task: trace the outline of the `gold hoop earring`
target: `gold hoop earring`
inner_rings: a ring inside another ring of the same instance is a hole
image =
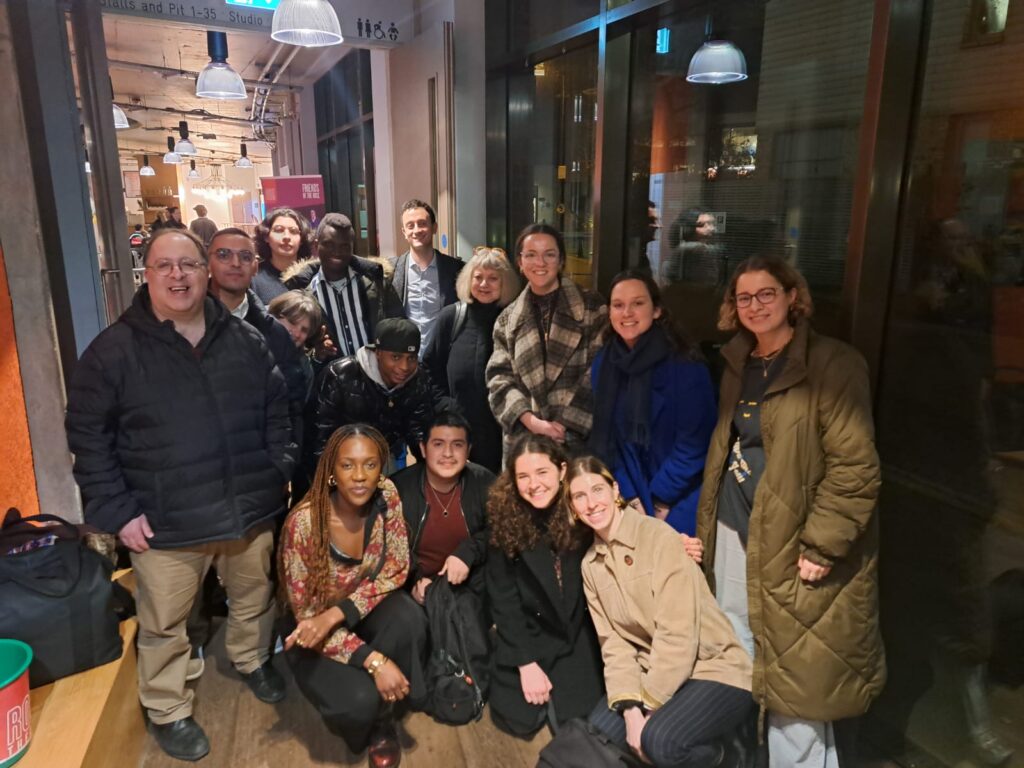
[[[337,487],[337,482],[335,477],[332,473],[327,480],[329,487],[333,488]]]
[[[615,501],[616,505],[620,510],[624,510],[628,505],[624,498],[620,494]]]

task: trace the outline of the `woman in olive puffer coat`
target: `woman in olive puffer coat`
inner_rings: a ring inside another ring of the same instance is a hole
[[[715,587],[715,595],[754,660],[752,695],[767,714],[770,765],[833,768],[838,765],[832,722],[862,715],[885,684],[885,664],[877,617],[877,521],[875,513],[880,484],[879,462],[875,448],[867,367],[859,352],[842,342],[815,334],[806,323],[812,307],[805,279],[782,260],[755,256],[741,264],[731,278],[720,313],[719,328],[740,331],[721,351],[726,363],[721,386],[719,419],[710,444],[698,512],[697,534],[705,544],[704,566]]]

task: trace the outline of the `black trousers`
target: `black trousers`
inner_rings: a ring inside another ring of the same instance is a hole
[[[689,680],[660,708],[654,712],[641,734],[641,745],[644,753],[656,768],[684,768],[710,765],[718,752],[716,741],[734,729],[753,708],[753,700],[749,691],[712,681]],[[625,721],[622,715],[609,709],[605,696],[590,715],[590,722],[623,749],[628,750]]]
[[[356,754],[366,749],[372,727],[387,711],[372,677],[362,667],[337,662],[311,650],[296,646],[286,654],[299,689],[320,713],[329,730],[343,738],[351,751]],[[405,701],[415,707],[423,700],[425,693],[423,663],[427,634],[427,624],[423,610],[405,591],[397,590],[387,597],[354,628],[354,632],[366,643],[395,662],[410,683],[410,694]]]

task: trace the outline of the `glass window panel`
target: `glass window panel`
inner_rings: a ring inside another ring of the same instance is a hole
[[[705,341],[722,338],[714,327],[722,290],[734,266],[754,253],[779,253],[796,264],[808,279],[817,305],[817,327],[833,333],[837,325],[873,14],[871,0],[839,0],[826,4],[804,0],[739,0],[710,6],[669,11],[633,30],[630,100],[625,263],[651,269],[668,288],[667,297],[694,336]],[[687,82],[690,60],[708,37],[729,42],[745,58],[747,79],[722,85]]]
[[[911,178],[902,211],[879,387],[878,438],[885,475],[882,500],[883,571],[882,616],[891,674],[874,722],[881,734],[892,729],[945,765],[1022,765],[1021,714],[1024,710],[1024,646],[1020,608],[1024,594],[1024,91],[1018,63],[1024,55],[1024,39],[1009,34],[987,46],[963,46],[963,31],[977,29],[980,7],[996,13],[1007,4],[938,2],[927,5],[929,37],[908,171]]]
[[[552,35],[567,27],[595,16],[600,12],[600,0],[563,0],[559,2],[550,2],[550,0],[521,0],[508,2],[509,12],[509,25],[513,47],[524,45]]]

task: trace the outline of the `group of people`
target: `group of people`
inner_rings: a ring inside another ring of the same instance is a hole
[[[186,625],[211,564],[228,596],[226,647],[231,663],[259,699],[274,704],[286,694],[270,653],[278,636],[298,687],[354,753],[367,748],[371,766],[398,765],[395,719],[427,702],[428,597],[441,581],[468,597],[491,632],[488,704],[497,727],[527,737],[549,723],[583,717],[625,751],[655,766],[746,764],[746,750],[765,735],[772,766],[836,767],[850,728],[881,690],[885,675],[876,604],[878,459],[875,452],[866,365],[849,345],[813,333],[808,285],[792,266],[773,258],[750,258],[736,268],[724,292],[718,327],[736,335],[722,350],[725,367],[718,401],[702,355],[673,324],[650,273],[627,271],[611,280],[608,300],[563,276],[566,254],[562,233],[546,224],[530,224],[517,237],[511,261],[501,248],[479,247],[465,264],[433,249],[437,218],[427,202],[411,199],[400,214],[409,250],[386,265],[354,255],[353,225],[343,214],[325,214],[315,230],[293,209],[273,210],[251,240],[242,230],[220,229],[207,245],[182,230],[161,230],[145,246],[146,281],[121,319],[93,340],[70,379],[67,429],[88,522],[120,536],[137,576],[139,691],[155,739],[171,756],[194,761],[210,751],[185,682],[199,674]]]

